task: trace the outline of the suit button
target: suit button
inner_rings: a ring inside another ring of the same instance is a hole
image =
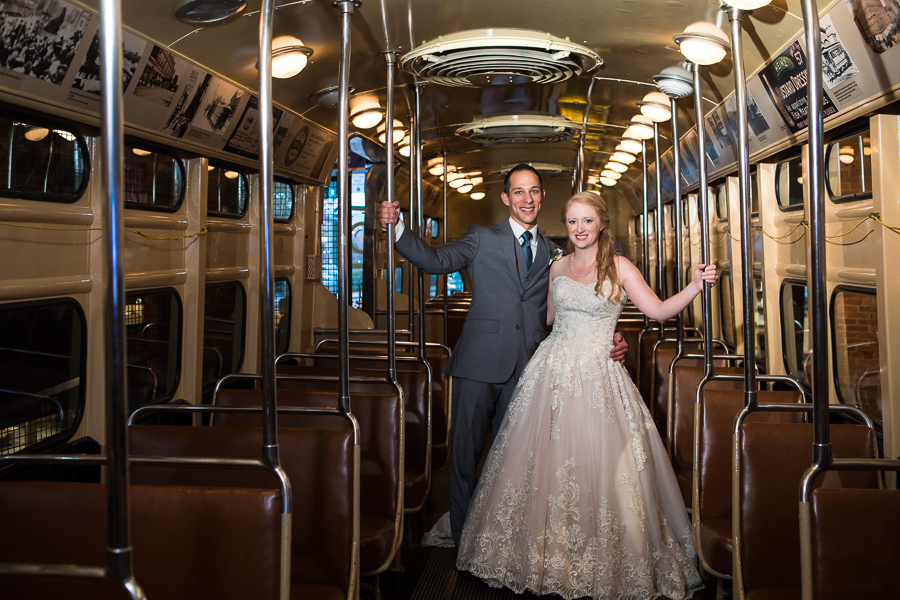
[[[527,283],[529,280],[529,279],[527,276],[525,280]]]
[[[524,296],[520,298],[521,302],[525,302],[525,298]]]
[[[520,329],[520,325],[518,323],[516,326],[516,329]]]

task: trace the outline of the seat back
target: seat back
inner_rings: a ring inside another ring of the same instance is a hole
[[[800,591],[801,586],[800,534],[799,527],[799,487],[804,473],[811,464],[814,433],[812,424],[758,423],[743,423],[739,429],[736,444],[735,495],[733,527],[735,536],[736,568],[736,583],[745,595],[759,588]],[[838,458],[875,458],[873,436],[868,428],[856,425],[831,425],[830,434],[833,453]],[[828,472],[818,483],[827,487],[858,488],[877,488],[877,478],[873,472]]]
[[[279,460],[292,485],[291,584],[325,585],[340,589],[345,598],[350,586],[353,552],[353,490],[354,446],[353,433],[345,419],[337,416],[317,417],[327,422],[328,428],[300,428],[278,427]],[[262,431],[259,425],[251,423],[246,426],[223,427],[129,426],[130,452],[135,455],[258,459],[261,455]],[[146,485],[221,486],[255,488],[275,486],[272,474],[260,471],[225,468],[148,467],[132,466],[132,482]],[[239,398],[243,405],[253,405],[245,395]],[[255,390],[227,390],[251,395]]]
[[[664,444],[668,444],[668,412],[669,378],[670,367],[677,353],[675,342],[664,342],[655,346],[652,361],[651,392],[652,396],[652,404],[651,411],[656,425]],[[701,348],[699,342],[684,342],[685,353],[697,353]],[[678,364],[695,365],[702,365],[702,359],[681,359]]]
[[[186,486],[130,486],[131,537],[135,578],[149,599],[194,600],[201,598],[253,598],[277,600],[279,596],[282,501],[280,491],[264,489]],[[0,509],[4,515],[4,543],[0,545],[0,562],[73,564],[102,567],[106,565],[107,523],[107,492],[105,484],[38,482],[1,482],[0,487]],[[21,599],[68,598],[122,598],[121,584],[111,589],[102,583],[68,578],[0,577],[4,597]]]
[[[697,397],[697,389],[704,376],[705,367],[695,359],[682,359],[674,365],[670,380],[669,391],[671,412],[667,427],[669,431],[668,447],[671,460],[686,506],[692,506],[694,446],[694,416]],[[727,389],[737,390],[743,388],[743,381],[712,380],[704,385],[704,390]],[[720,374],[729,374],[740,375],[744,372],[740,368],[717,366],[715,373]]]
[[[652,397],[653,367],[654,348],[659,341],[659,334],[658,330],[647,330],[639,334],[638,379],[638,384],[639,390],[644,401],[652,413],[653,407]],[[675,341],[663,341],[660,347],[663,348],[672,347]]]
[[[811,581],[812,597],[818,600],[843,600],[849,598],[863,598],[875,600],[895,599],[900,589],[900,571],[897,567],[897,541],[900,537],[900,490],[846,489],[820,488],[813,491],[809,504],[811,559]]]

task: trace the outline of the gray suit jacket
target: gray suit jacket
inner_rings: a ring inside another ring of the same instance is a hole
[[[407,228],[396,244],[397,251],[420,269],[431,274],[445,274],[467,269],[473,285],[473,297],[461,337],[446,368],[449,375],[490,383],[503,383],[523,368],[545,336],[550,255],[557,248],[539,232],[537,250],[531,269],[526,272],[523,253],[507,220],[490,227],[471,225],[462,238],[437,248],[429,246]]]

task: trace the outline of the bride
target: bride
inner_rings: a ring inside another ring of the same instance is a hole
[[[627,296],[649,317],[662,322],[682,311],[701,290],[704,282],[715,283],[715,266],[697,265],[688,288],[663,302],[652,292],[633,263],[615,253],[606,204],[597,192],[582,192],[569,199],[562,210],[572,253],[551,265],[547,321],[555,326],[524,370],[506,416],[489,455],[468,511],[457,560],[457,568],[473,573],[495,587],[505,586],[518,593],[557,594],[567,599],[591,596],[596,599],[689,598],[701,584],[695,561],[689,522],[669,459],[647,409],[624,367],[608,358],[618,317]]]

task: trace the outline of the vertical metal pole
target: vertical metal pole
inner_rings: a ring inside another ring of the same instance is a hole
[[[742,20],[744,11],[728,6],[731,28],[735,89],[735,99],[737,107],[739,190],[742,272],[742,293],[744,352],[744,394],[745,406],[753,406],[756,402],[755,348],[754,316],[752,270],[752,242],[750,230],[750,199],[749,146],[747,100],[747,94],[742,51]]]
[[[661,170],[661,155],[659,145],[659,123],[653,122],[654,138],[654,154],[656,175],[655,179],[656,189],[656,207],[657,267],[657,293],[660,299],[665,299],[666,295],[665,278],[664,243],[664,213],[662,201]],[[659,322],[659,341],[665,340],[665,329],[666,321]]]
[[[279,465],[277,438],[277,401],[276,397],[274,299],[275,295],[274,270],[272,190],[274,185],[273,160],[274,155],[272,126],[273,118],[272,102],[271,49],[274,0],[263,0],[260,16],[259,67],[259,102],[260,132],[259,178],[260,200],[259,204],[260,218],[260,293],[262,317],[262,354],[261,375],[263,398],[263,454],[273,467]]]
[[[695,111],[698,133],[699,181],[698,191],[700,203],[701,247],[701,262],[706,265],[710,264],[709,232],[709,214],[706,139],[704,124],[704,114],[702,102],[700,64],[693,64],[693,78]],[[704,378],[710,378],[714,373],[712,353],[712,330],[711,285],[704,282],[701,298],[704,358]]]
[[[579,138],[579,142],[576,157],[575,169],[573,173],[572,190],[572,194],[583,192],[584,184],[584,168],[585,156],[584,149],[588,119],[591,106],[591,98],[594,85],[595,79],[591,78],[586,96],[586,104],[583,113],[582,130]]]
[[[390,380],[396,382],[396,347],[395,282],[395,257],[394,253],[395,233],[395,224],[389,224],[387,230],[387,289],[386,294],[387,304],[388,376]],[[385,130],[386,138],[387,202],[393,205],[394,197],[394,155],[393,124],[395,61],[397,52],[389,51],[384,53],[387,68],[386,81],[386,123]]]
[[[650,276],[649,263],[649,192],[648,180],[649,176],[647,157],[647,144],[646,140],[642,140],[642,164],[643,186],[643,216],[642,239],[642,251],[643,255],[642,270],[642,274],[645,281],[649,282],[649,274]],[[644,313],[644,330],[649,329],[649,317]]]
[[[106,257],[105,271],[106,293],[104,340],[104,397],[108,402],[106,419],[108,500],[107,567],[110,573],[124,584],[133,598],[144,598],[143,593],[134,578],[130,537],[127,453],[127,355],[125,317],[125,287],[122,249],[123,245],[123,170],[122,61],[121,7],[119,0],[100,0],[101,77],[101,116],[102,188],[108,204],[104,214]]]
[[[443,229],[442,244],[447,244],[448,240],[447,226],[449,221],[448,216],[448,207],[449,185],[447,178],[448,173],[447,170],[448,163],[447,152],[443,151],[443,169],[444,173],[443,190]],[[449,346],[449,274],[444,274],[443,315],[443,344]]]
[[[813,355],[812,393],[813,391],[815,428],[814,459],[817,464],[825,464],[831,461],[830,434],[828,424],[828,408],[827,315],[825,245],[823,224],[824,204],[824,173],[822,59],[819,20],[815,4],[809,0],[801,2],[807,46],[808,67],[809,149],[809,165],[808,169],[810,196],[809,222],[810,226],[809,305],[808,311],[811,321],[811,343]]]
[[[419,235],[424,239],[425,231],[425,220],[423,207],[422,178],[423,165],[421,147],[421,91],[425,84],[416,84],[415,89],[415,110],[416,114],[413,144],[413,169],[416,182],[416,200]],[[419,358],[425,360],[426,356],[425,343],[425,278],[427,274],[419,269],[418,291],[419,307],[418,317],[419,329],[418,335],[419,349]]]
[[[338,212],[338,263],[339,267],[338,286],[339,371],[340,375],[340,393],[339,402],[346,411],[350,412],[348,307],[350,300],[348,285],[348,273],[347,262],[349,242],[349,167],[348,108],[351,37],[351,18],[356,4],[350,0],[344,0],[334,3],[341,13],[341,57],[339,69],[339,111],[338,115],[339,137]]]
[[[411,234],[421,235],[418,226],[418,221],[415,217],[416,213],[416,187],[418,183],[415,176],[413,148],[415,143],[414,133],[416,129],[417,115],[411,113],[409,117],[410,125],[410,151],[409,178],[409,219],[406,224],[409,228]],[[408,261],[408,284],[407,288],[408,302],[408,329],[410,342],[415,341],[415,311],[416,269],[412,263]]]
[[[677,98],[670,98],[671,110],[671,123],[673,146],[674,170],[674,187],[675,197],[673,207],[675,214],[675,233],[674,237],[675,251],[675,293],[680,292],[684,289],[682,231],[683,227],[683,205],[681,179],[681,161],[677,123]],[[684,356],[684,310],[676,314],[676,357]]]

